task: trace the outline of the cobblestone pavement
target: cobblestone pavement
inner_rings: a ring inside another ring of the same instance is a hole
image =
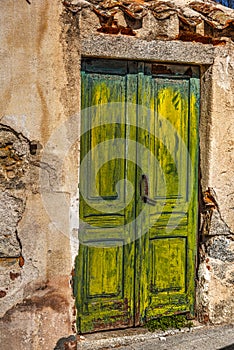
[[[146,330],[140,329],[122,331],[98,333],[96,334],[81,336],[77,349],[94,350],[105,350],[109,349],[126,350],[234,350],[234,323],[233,325],[215,326],[202,326],[194,327],[191,331],[187,330],[178,331],[171,331],[151,333]]]

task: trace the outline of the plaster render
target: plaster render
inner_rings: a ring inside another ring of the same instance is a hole
[[[233,147],[232,140],[234,135],[233,126],[234,109],[233,106],[233,87],[234,89],[232,69],[234,56],[233,55],[233,44],[227,44],[224,49],[216,48],[214,54],[214,64],[207,69],[203,74],[202,81],[202,94],[200,130],[200,150],[201,184],[203,191],[210,187],[214,190],[215,200],[215,205],[212,209],[208,209],[211,215],[209,229],[206,234],[201,236],[200,247],[197,287],[197,310],[198,318],[202,321],[216,323],[232,322],[234,305],[233,302],[233,277],[234,270],[232,261],[234,256],[233,245],[234,231],[233,208],[233,186],[232,179],[234,175],[233,158]],[[204,220],[203,202],[201,206],[202,217],[200,221]]]
[[[77,28],[72,21],[61,17],[63,6],[60,1],[43,1],[29,3],[24,0],[21,4],[11,1],[2,3],[1,29],[0,33],[1,43],[1,97],[0,101],[1,111],[1,131],[7,139],[1,150],[9,144],[9,136],[11,140],[11,150],[19,159],[15,160],[14,170],[6,168],[6,157],[1,159],[1,232],[6,238],[0,260],[1,276],[0,298],[1,308],[1,344],[2,348],[21,349],[53,349],[58,339],[73,332],[73,301],[70,281],[71,277],[72,263],[70,234],[69,211],[59,214],[69,218],[65,221],[67,235],[59,231],[44,206],[42,193],[52,195],[53,205],[58,203],[62,193],[66,199],[68,209],[77,191],[78,158],[75,143],[63,163],[64,153],[63,144],[69,136],[69,119],[78,109],[78,93],[75,76],[79,76],[79,67],[75,67],[75,73],[72,82],[68,75],[68,66],[72,66],[72,49],[66,55],[68,43],[66,35],[70,36],[73,48],[77,48],[72,38]],[[65,130],[51,147],[45,148],[58,125],[65,125]],[[64,162],[69,170],[69,177],[64,169]],[[74,68],[69,68],[72,73]],[[46,149],[46,154],[42,153]]]
[[[231,322],[233,306],[233,233],[234,229],[233,212],[233,154],[234,74],[234,47],[231,40],[221,46],[174,40],[154,40],[146,36],[151,26],[150,18],[145,20],[146,28],[139,29],[139,38],[134,37],[97,34],[96,30],[99,24],[96,16],[83,1],[79,11],[73,13],[65,9],[60,0],[53,1],[45,0],[18,3],[13,0],[2,3],[1,27],[0,36],[2,44],[0,55],[2,62],[0,69],[2,96],[0,103],[1,110],[0,131],[7,141],[11,138],[12,148],[18,158],[13,168],[6,169],[6,157],[1,158],[0,178],[1,182],[1,234],[8,236],[2,245],[0,259],[1,283],[0,292],[1,314],[0,324],[2,328],[1,343],[4,348],[8,348],[10,343],[12,349],[52,349],[59,339],[75,332],[75,315],[71,284],[71,274],[75,256],[78,250],[77,232],[78,226],[78,198],[77,191],[79,164],[79,146],[80,64],[81,56],[146,60],[197,65],[201,67],[200,165],[201,169],[201,193],[211,186],[215,190],[218,206],[212,213],[209,232],[201,233],[197,286],[197,313],[200,320],[214,323]],[[201,195],[201,222],[207,211]],[[176,24],[174,19],[165,23],[165,30]]]
[[[234,53],[232,45],[226,51],[224,50],[216,49],[217,56],[214,62],[213,85],[213,97],[212,102],[213,116],[211,126],[211,148],[210,153],[211,157],[210,161],[212,165],[209,182],[214,187],[218,197],[222,198],[219,202],[220,211],[223,218],[233,233],[234,231],[233,208],[234,199],[233,186],[234,166],[233,168],[234,154],[233,155],[234,147],[233,141],[234,131],[233,119],[234,115],[234,98],[233,94],[234,82]]]

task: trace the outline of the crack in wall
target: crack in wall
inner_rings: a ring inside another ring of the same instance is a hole
[[[199,256],[199,264],[197,274],[197,289],[196,287],[197,301],[196,306],[198,319],[203,322],[217,323],[227,321],[233,318],[231,311],[233,302],[233,297],[231,291],[234,285],[234,281],[232,277],[234,274],[233,268],[234,254],[234,238],[233,233],[222,217],[216,194],[213,188],[209,187],[200,197],[200,211],[202,219],[200,229]]]

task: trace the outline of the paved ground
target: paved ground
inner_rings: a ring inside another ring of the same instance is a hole
[[[126,330],[111,332],[105,332],[81,336],[77,349],[94,350],[114,349],[121,350],[234,350],[234,323],[233,325],[217,326],[199,326],[195,327],[190,331],[187,329],[180,331],[171,331],[151,333],[144,329],[138,328],[139,329]]]

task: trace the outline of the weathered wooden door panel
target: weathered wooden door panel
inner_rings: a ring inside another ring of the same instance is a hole
[[[199,82],[197,68],[177,66],[164,67],[155,64],[138,62],[87,59],[83,61],[82,72],[82,122],[80,188],[80,247],[77,263],[75,283],[78,312],[78,328],[82,332],[143,324],[148,319],[161,315],[187,311],[193,312],[194,296],[194,270],[196,247],[198,124],[199,104]]]
[[[82,73],[82,130],[81,149],[80,218],[82,222],[82,227],[79,234],[81,246],[77,262],[78,270],[77,280],[78,284],[77,292],[78,320],[80,331],[85,332],[92,330],[113,328],[123,326],[132,326],[134,322],[134,247],[133,243],[135,231],[132,219],[135,215],[135,197],[128,201],[127,184],[125,179],[132,183],[135,181],[135,163],[126,161],[126,154],[129,148],[128,138],[135,138],[136,128],[130,130],[128,123],[128,118],[136,118],[136,114],[129,111],[124,107],[124,102],[133,98],[133,87],[136,82],[136,75],[127,75],[127,63],[117,61],[113,67],[103,61],[97,61],[96,65],[89,65],[89,61],[85,61]],[[135,150],[131,149],[133,158]],[[115,104],[121,107],[115,108]]]
[[[148,188],[149,197],[155,201],[155,205],[147,205],[148,212],[143,219],[140,230],[146,233],[137,241],[138,252],[136,257],[139,261],[136,274],[142,278],[136,279],[136,305],[137,315],[135,323],[140,324],[153,317],[185,311],[193,312],[194,296],[194,273],[196,246],[197,214],[197,169],[199,94],[199,79],[186,76],[160,76],[150,75],[145,77],[142,73],[139,77],[138,101],[142,105],[150,105],[151,110],[150,123],[144,113],[138,114],[139,125],[138,134],[138,141],[144,144],[158,160],[152,167],[147,152],[143,154],[139,152],[138,156],[144,158],[144,162],[148,162]],[[137,205],[137,216],[142,210],[142,200]],[[149,130],[151,137],[145,138],[145,130]]]

